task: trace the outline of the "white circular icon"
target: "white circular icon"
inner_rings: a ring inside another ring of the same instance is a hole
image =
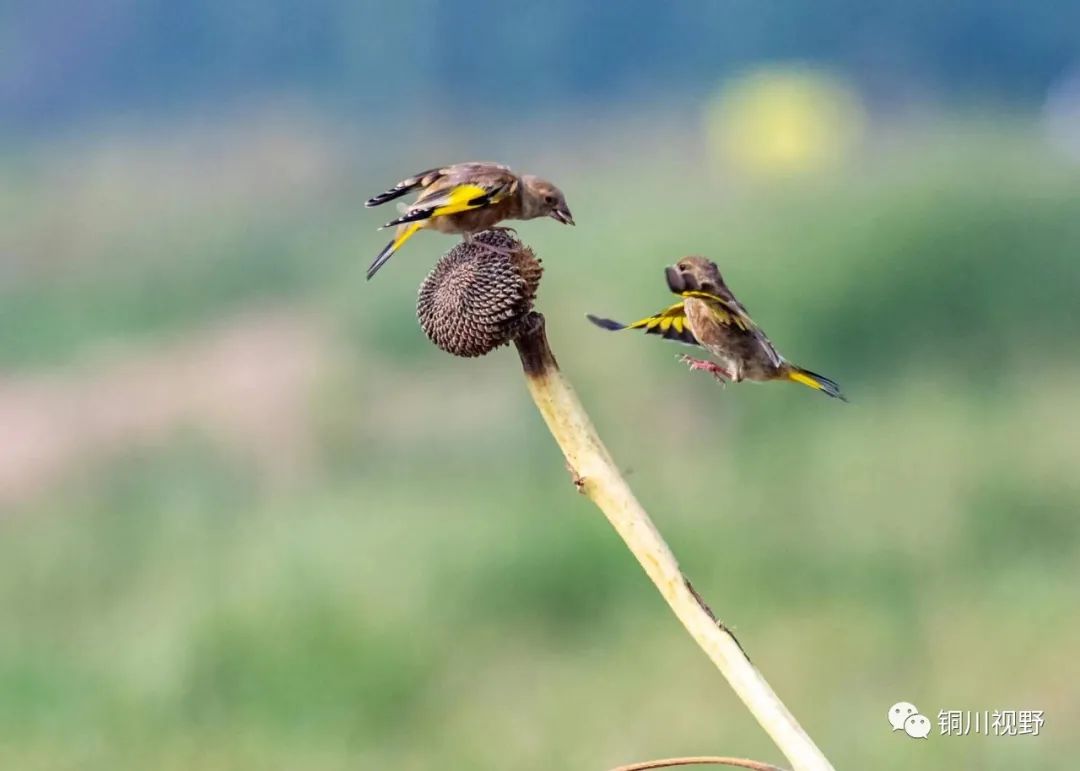
[[[905,722],[903,728],[906,734],[912,738],[917,738],[926,739],[930,733],[931,729],[931,725],[930,720],[925,716],[917,713],[908,717]]]
[[[898,702],[891,707],[888,712],[888,719],[894,731],[901,730],[905,730],[905,723],[909,717],[914,716],[919,714],[918,710],[913,704],[906,702]]]

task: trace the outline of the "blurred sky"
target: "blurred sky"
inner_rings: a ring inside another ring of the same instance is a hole
[[[325,106],[359,112],[373,121],[393,123],[402,111],[416,113],[437,105],[467,113],[520,109],[529,112],[570,104],[587,105],[643,97],[701,94],[727,73],[761,60],[793,60],[847,71],[871,97],[886,101],[949,97],[967,100],[1042,101],[1050,85],[1080,58],[1080,2],[1055,0],[1025,3],[1000,0],[869,2],[862,0],[695,0],[621,3],[598,0],[548,0],[544,2],[419,0],[378,3],[341,0],[82,0],[78,2],[16,0],[0,5],[0,111],[5,132],[40,130],[81,118],[220,105],[285,92],[297,92]]]

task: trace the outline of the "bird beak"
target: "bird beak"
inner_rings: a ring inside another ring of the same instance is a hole
[[[665,275],[669,288],[673,293],[680,294],[691,291],[700,291],[704,288],[692,272],[681,270],[675,266],[670,266],[665,269]]]
[[[573,226],[575,223],[569,209],[564,206],[552,211],[549,216],[561,223]]]
[[[668,286],[671,291],[676,294],[680,294],[687,289],[684,274],[679,271],[675,266],[668,266],[665,270],[665,274]]]

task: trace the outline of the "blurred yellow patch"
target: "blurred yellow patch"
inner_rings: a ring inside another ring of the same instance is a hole
[[[722,89],[707,109],[706,122],[710,151],[719,163],[753,174],[770,175],[818,171],[833,166],[851,150],[862,134],[864,117],[857,95],[839,79],[811,71],[795,69],[771,69],[756,71],[738,78]]]

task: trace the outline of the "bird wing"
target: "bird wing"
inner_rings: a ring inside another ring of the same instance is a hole
[[[437,167],[417,173],[401,181],[386,191],[369,199],[365,203],[365,207],[375,207],[403,196],[415,189],[428,186],[445,173],[447,167]]]
[[[701,345],[689,328],[683,303],[679,302],[655,314],[641,319],[630,324],[626,324],[588,314],[587,318],[593,323],[601,328],[613,331],[628,329],[643,329],[645,333],[659,335],[666,339],[690,345]]]
[[[386,191],[369,199],[365,203],[365,207],[375,207],[403,196],[415,189],[432,187],[439,180],[449,177],[496,173],[513,174],[509,168],[500,164],[489,162],[466,162],[428,169],[417,173],[401,181]]]
[[[401,216],[388,223],[385,227],[389,227],[489,206],[500,202],[517,190],[518,179],[509,168],[498,164],[484,163],[464,163],[444,168],[426,175],[421,181],[422,191],[415,202],[408,206]]]
[[[744,307],[725,286],[720,293],[707,292],[698,290],[690,290],[679,293],[685,298],[698,298],[706,303],[716,321],[722,324],[733,327],[752,336],[774,366],[781,366],[783,359],[761,328],[757,326]]]

